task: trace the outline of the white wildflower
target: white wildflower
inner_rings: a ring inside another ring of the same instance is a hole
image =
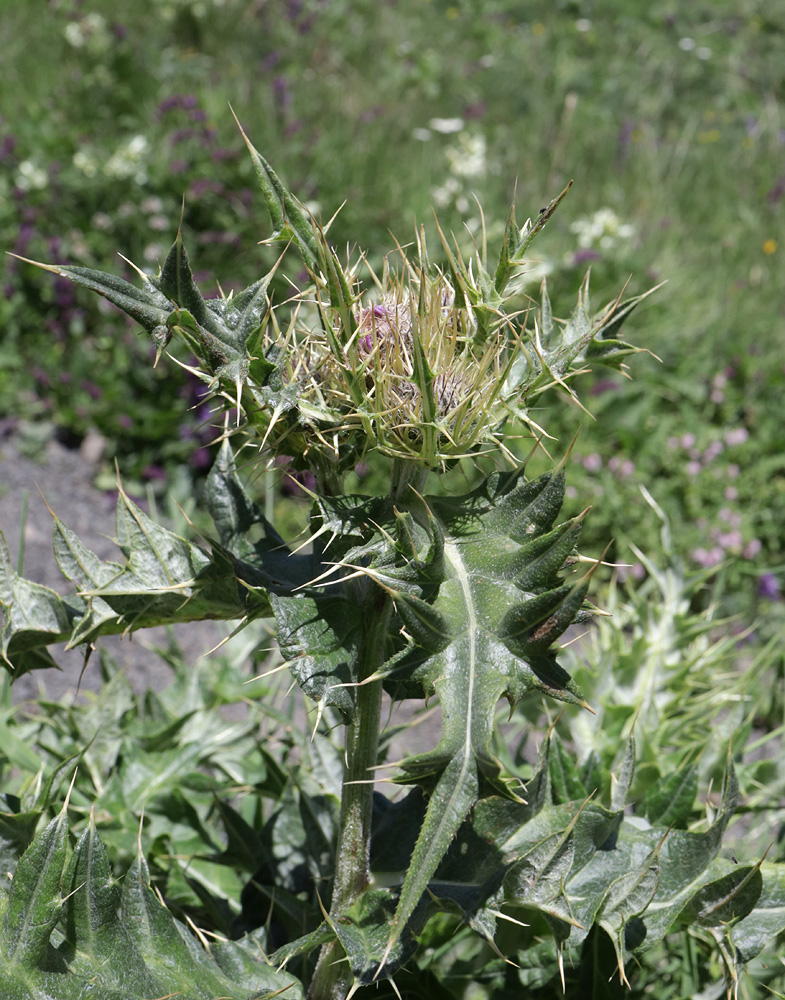
[[[15,182],[16,186],[21,189],[26,191],[39,190],[45,188],[48,184],[48,176],[46,170],[31,160],[24,160],[19,165],[16,173]]]
[[[91,177],[95,176],[98,170],[98,165],[93,155],[86,150],[82,149],[77,151],[74,155],[72,161],[75,167],[83,173],[86,177]]]
[[[462,118],[441,118],[437,117],[431,119],[428,126],[434,131],[445,134],[459,133],[464,127],[464,122]]]
[[[101,54],[107,51],[112,43],[112,35],[104,17],[96,12],[91,12],[77,20],[71,21],[64,27],[64,36],[70,46],[80,49],[85,48],[94,54]]]
[[[451,171],[456,177],[475,178],[484,176],[487,168],[486,151],[486,141],[482,135],[471,135],[463,132],[458,136],[457,145],[450,145],[445,152]]]
[[[576,220],[570,225],[570,231],[578,237],[578,245],[582,248],[597,246],[605,250],[613,249],[619,242],[631,239],[635,234],[635,228],[630,224],[621,222],[615,212],[607,206],[595,211],[592,216]]]
[[[108,176],[120,179],[131,178],[138,183],[144,183],[147,177],[145,164],[143,159],[149,148],[149,142],[144,135],[138,134],[117,148],[104,165],[104,173]]]

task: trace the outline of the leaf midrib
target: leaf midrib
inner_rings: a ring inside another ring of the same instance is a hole
[[[473,728],[473,698],[476,676],[477,654],[477,614],[470,584],[470,577],[458,546],[453,542],[445,541],[444,548],[445,559],[452,567],[463,595],[467,613],[469,641],[467,711],[463,750],[464,763],[460,773],[461,783],[465,775],[466,762],[472,758],[471,736]]]

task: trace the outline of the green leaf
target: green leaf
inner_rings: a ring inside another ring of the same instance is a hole
[[[301,986],[291,975],[278,972],[268,964],[255,940],[219,943],[209,954],[191,933],[177,923],[150,887],[146,864],[140,853],[123,881],[122,893],[117,889],[103,846],[92,822],[80,838],[64,876],[68,831],[64,811],[33,841],[19,863],[8,893],[0,892],[2,982],[0,992],[4,1000],[75,1000],[91,994],[106,1000],[140,1000],[176,994],[186,1000],[267,1000],[282,990],[297,1000],[303,996]]]
[[[269,164],[253,146],[235,116],[239,128],[251,156],[260,186],[265,199],[274,229],[273,239],[285,242],[293,241],[304,263],[310,271],[315,272],[320,259],[319,249],[312,222],[306,209],[294,196],[287,191]]]
[[[11,965],[16,964],[23,968],[39,966],[47,954],[51,934],[59,919],[62,907],[61,882],[66,861],[67,839],[67,819],[64,808],[60,813],[31,844],[20,859],[9,891],[2,922],[2,932],[0,936],[0,955]]]
[[[303,594],[291,598],[272,594],[271,601],[278,625],[278,643],[293,676],[306,694],[315,700],[334,707],[348,720],[352,718],[355,708],[355,700],[352,682],[356,681],[358,650],[362,635],[363,620],[360,606],[346,597],[310,597]]]
[[[494,281],[495,288],[499,296],[503,294],[515,267],[523,265],[526,261],[526,253],[532,242],[545,226],[572,186],[571,180],[562,191],[538,215],[534,223],[529,219],[520,230],[516,227],[514,205],[511,209]]]
[[[160,291],[175,303],[180,308],[188,311],[198,325],[220,340],[228,340],[229,333],[226,327],[208,306],[194,282],[187,253],[182,240],[182,233],[179,228],[177,236],[162,266],[157,282]]]
[[[29,670],[56,666],[55,662],[43,647],[49,644],[65,641],[70,635],[75,624],[85,613],[84,602],[79,598],[63,599],[51,589],[18,576],[12,564],[5,538],[0,531],[0,603],[4,616],[3,628],[0,637],[0,655],[17,678]]]
[[[243,582],[257,588],[264,588],[286,593],[309,582],[314,576],[313,558],[309,555],[294,554],[267,520],[259,507],[251,498],[237,475],[235,459],[230,444],[224,441],[208,476],[205,491],[205,500],[218,532],[220,551],[225,552],[231,561],[234,571]],[[249,536],[258,532],[260,528],[262,533],[261,539],[253,542]]]
[[[134,944],[120,916],[120,893],[114,882],[105,850],[92,821],[78,842],[65,879],[66,903],[63,916],[65,936],[72,948],[74,957],[71,969],[75,972],[80,968],[87,977],[94,969],[103,969],[104,985],[120,990],[133,986],[140,991],[155,991],[159,984],[147,969],[140,953]]]
[[[549,758],[551,783],[555,802],[565,802],[571,800],[584,800],[587,796],[587,791],[580,778],[573,756],[568,753],[557,733],[554,732],[550,739],[550,754]]]
[[[625,747],[624,757],[617,773],[612,776],[611,793],[611,808],[616,811],[621,810],[624,806],[631,786],[635,768],[635,745],[634,738],[632,734],[627,741]]]
[[[759,866],[763,881],[760,894],[752,911],[733,925],[730,934],[731,941],[737,952],[739,962],[748,962],[758,954],[770,940],[779,935],[785,930],[785,864],[763,863]]]
[[[41,816],[40,809],[24,810],[22,803],[16,796],[3,793],[0,797],[0,874],[1,884],[16,867],[20,856],[27,848],[32,841]]]
[[[732,870],[720,877],[704,883],[690,898],[678,915],[677,919],[680,923],[710,927],[720,927],[744,918],[753,910],[761,895],[763,882],[759,866],[734,866]]]
[[[647,792],[643,803],[645,815],[652,823],[667,827],[671,826],[684,827],[691,813],[698,788],[699,772],[696,764],[685,764],[678,770],[664,777],[652,785]]]
[[[552,473],[530,482],[519,473],[494,476],[463,498],[425,498],[423,510],[412,512],[434,541],[425,560],[411,560],[408,571],[369,567],[366,574],[389,591],[413,643],[385,667],[394,685],[405,678],[438,693],[444,720],[441,739],[435,750],[404,761],[401,782],[418,782],[432,792],[425,819],[401,892],[390,942],[407,921],[463,820],[480,795],[492,790],[511,795],[490,750],[496,704],[503,695],[513,704],[529,691],[541,691],[580,705],[583,700],[549,647],[583,609],[587,580],[562,585],[560,574],[575,545],[580,528],[579,518],[554,528],[565,487],[561,473]],[[442,579],[435,593],[434,566]]]
[[[372,985],[378,977],[389,978],[415,953],[416,943],[412,934],[406,932],[391,951],[386,951],[388,932],[388,924],[393,915],[395,904],[389,891],[382,889],[370,889],[363,893],[343,918],[335,923],[334,930],[346,954],[354,981],[357,985]]]
[[[151,334],[158,329],[165,328],[172,309],[172,303],[164,294],[155,287],[150,279],[143,275],[143,287],[140,289],[126,281],[113,275],[82,267],[59,265],[48,265],[23,258],[19,258],[38,267],[70,280],[101,295],[124,312]]]
[[[208,619],[245,619],[271,614],[267,588],[287,593],[312,578],[312,557],[292,554],[248,497],[237,477],[228,444],[221,452],[208,484],[208,502],[225,545],[214,541],[212,554],[155,523],[119,488],[116,521],[117,542],[124,562],[105,562],[97,558],[54,513],[54,548],[61,571],[79,587],[80,595],[63,598],[54,591],[18,576],[13,567],[5,540],[0,533],[0,606],[4,613],[0,655],[17,677],[28,670],[57,665],[45,648],[48,644],[67,642],[69,648],[93,642],[99,636],[159,625]],[[249,543],[246,533],[258,524],[265,530],[263,539]]]

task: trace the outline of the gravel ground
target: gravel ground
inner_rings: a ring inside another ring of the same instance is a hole
[[[115,495],[97,490],[93,485],[95,466],[86,455],[50,440],[39,459],[34,461],[21,454],[14,440],[0,442],[0,527],[7,541],[13,565],[17,564],[25,490],[28,495],[28,507],[24,533],[24,576],[64,594],[74,591],[72,585],[62,576],[54,558],[52,544],[52,519],[41,497],[99,558],[117,560],[121,555],[113,542]],[[165,644],[165,629],[159,628],[137,633],[132,639],[113,636],[102,638],[101,643],[125,670],[134,688],[140,692],[149,687],[161,689],[172,676],[168,667],[148,647]],[[65,651],[62,646],[51,650],[61,669],[35,671],[22,676],[13,685],[14,699],[20,701],[35,697],[41,688],[49,698],[60,700],[76,691],[84,656],[77,650]],[[221,626],[211,621],[175,626],[176,637],[188,658],[195,658],[215,646],[225,633]],[[97,658],[90,661],[81,683],[81,689],[96,689],[101,681]]]

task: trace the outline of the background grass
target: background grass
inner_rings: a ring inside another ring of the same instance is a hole
[[[545,270],[557,314],[568,312],[587,266],[595,305],[668,279],[630,324],[630,338],[662,359],[633,358],[631,383],[599,375],[583,389],[595,424],[578,407],[549,406],[541,419],[565,443],[582,427],[570,475],[575,505],[595,505],[587,526],[587,549],[617,539],[610,555],[627,557],[626,539],[656,549],[660,523],[639,495],[642,482],[674,523],[675,548],[695,570],[729,566],[733,610],[776,617],[785,509],[785,433],[781,419],[785,162],[783,103],[785,6],[760,0],[678,3],[395,0],[391,2],[292,0],[285,2],[139,0],[122,12],[105,0],[18,4],[4,0],[0,27],[4,69],[0,83],[0,230],[5,248],[36,259],[123,270],[118,251],[148,269],[157,267],[175,232],[184,198],[184,235],[202,282],[229,288],[249,282],[272,263],[272,251],[256,245],[269,231],[247,157],[227,107],[230,102],[251,137],[294,191],[327,219],[345,201],[331,232],[337,244],[362,245],[377,266],[395,237],[409,240],[417,218],[433,233],[431,206],[436,204],[441,223],[467,244],[480,223],[475,197],[482,203],[491,239],[500,232],[514,192],[520,216],[533,215],[573,177],[574,189],[534,249],[530,291]],[[91,429],[105,438],[105,462],[117,457],[126,478],[163,484],[174,467],[188,462],[197,475],[210,461],[198,387],[170,363],[151,369],[151,349],[114,311],[63,282],[8,259],[0,308],[0,412],[38,448],[42,427],[77,445]]]

